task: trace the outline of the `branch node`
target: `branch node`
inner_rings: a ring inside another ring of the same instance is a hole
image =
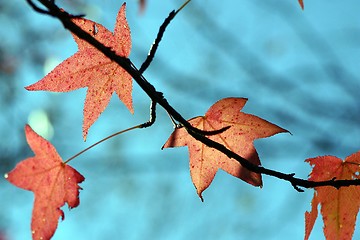
[[[140,125],[140,128],[145,128],[149,127],[153,125],[156,119],[156,102],[152,100],[151,99],[150,110],[150,117],[149,121],[146,122]]]
[[[304,192],[304,190],[299,187],[294,183],[292,183],[293,188],[297,191],[300,192]]]
[[[53,14],[49,11],[43,9],[37,6],[36,5],[32,0],[27,0],[28,4],[33,8],[33,10],[42,14],[44,14],[54,16],[54,14]]]

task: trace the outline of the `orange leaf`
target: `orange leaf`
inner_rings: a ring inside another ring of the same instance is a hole
[[[358,186],[342,187],[338,189],[329,186],[327,187],[316,187],[311,212],[306,212],[305,215],[306,228],[305,235],[305,239],[308,239],[317,216],[317,208],[318,204],[321,204],[321,213],[323,217],[324,225],[324,232],[326,239],[343,240],[351,239],[353,234],[357,215],[360,207],[360,187]],[[325,156],[307,159],[306,162],[313,166],[313,169],[310,175],[309,181],[324,181],[336,178],[338,180],[345,180],[360,179],[359,175],[360,151],[343,160],[333,156]]]
[[[75,90],[81,88],[88,87],[84,108],[83,135],[85,141],[90,127],[97,119],[107,106],[114,91],[132,114],[133,113],[132,96],[132,78],[126,71],[85,41],[74,35],[73,36],[78,46],[78,51],[60,64],[52,71],[42,79],[36,83],[26,87],[27,91],[40,90],[59,92],[65,92]],[[123,4],[117,16],[114,33],[111,32],[101,25],[92,21],[79,18],[71,20],[84,30],[92,34],[94,38],[113,50],[119,55],[127,57],[130,53],[131,45],[130,30],[125,15],[125,4]]]
[[[204,116],[193,118],[188,121],[192,126],[202,130],[211,131],[218,130],[230,126],[229,129],[219,134],[207,137],[225,146],[230,150],[236,153],[256,165],[260,165],[260,160],[252,142],[256,139],[268,137],[281,132],[287,132],[286,130],[279,127],[256,116],[240,112],[247,100],[243,98],[225,98],[215,103],[207,112]],[[190,172],[192,180],[197,190],[198,195],[202,200],[202,192],[209,187],[219,168],[234,176],[239,178],[255,186],[262,186],[262,181],[261,174],[251,172],[241,166],[239,162],[230,158],[216,150],[208,147],[190,136],[184,128],[178,128],[172,134],[163,147],[165,148],[183,146],[188,146],[190,158]]]
[[[52,145],[47,141],[33,131],[30,126],[26,125],[25,130],[27,141],[29,145],[35,154],[34,157],[28,158],[19,163],[12,171],[5,175],[8,181],[20,188],[34,192],[35,198],[31,224],[32,235],[33,239],[50,239],[53,235],[57,227],[59,217],[64,218],[64,214],[60,207],[67,203],[70,209],[79,206],[79,188],[78,183],[81,183],[85,178],[73,168],[65,164]]]

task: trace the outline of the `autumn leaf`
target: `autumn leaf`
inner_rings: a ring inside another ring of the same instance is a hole
[[[317,209],[319,203],[321,206],[321,215],[323,216],[324,226],[324,232],[326,239],[337,240],[350,240],[353,234],[357,215],[360,207],[360,187],[356,186],[342,187],[338,189],[330,186],[324,187],[316,187],[313,200],[312,201],[312,207],[311,211],[305,213],[305,240],[309,238],[311,232],[318,214]],[[306,160],[313,168],[309,178],[310,181],[324,181],[333,179],[342,180],[360,179],[359,173],[360,155],[360,151],[349,156],[343,162],[343,160],[333,156],[326,156],[311,158]]]
[[[299,3],[302,9],[304,9],[304,5],[303,0],[298,0]]]
[[[20,188],[32,191],[35,196],[34,206],[32,214],[31,229],[33,239],[50,239],[53,235],[57,227],[59,217],[64,218],[64,214],[60,207],[67,203],[70,209],[79,206],[79,183],[83,182],[85,178],[73,168],[64,163],[59,155],[53,145],[34,132],[30,126],[26,125],[25,130],[26,138],[29,145],[36,156],[28,158],[17,164],[15,168],[5,176],[9,182]]]
[[[58,92],[67,92],[81,88],[88,87],[83,113],[84,114],[83,127],[83,138],[86,140],[89,128],[98,118],[107,106],[114,91],[132,114],[133,113],[132,96],[132,78],[125,70],[109,59],[99,51],[85,41],[72,34],[78,46],[78,50],[75,54],[64,61],[42,79],[36,83],[26,87],[29,91],[40,90]],[[111,32],[101,25],[92,21],[80,18],[75,18],[71,20],[85,31],[90,33],[96,39],[117,53],[118,55],[126,57],[130,54],[131,45],[130,30],[125,15],[125,4],[123,4],[117,16],[114,33]]]
[[[207,112],[204,116],[197,117],[189,120],[189,122],[192,126],[202,130],[211,131],[218,130],[227,127],[231,128],[219,134],[207,137],[225,146],[232,151],[256,165],[260,165],[259,157],[253,143],[254,139],[268,137],[281,132],[286,132],[288,131],[256,116],[240,112],[243,107],[246,103],[247,99],[243,98],[225,98],[215,103]],[[255,186],[262,186],[262,179],[260,174],[249,171],[241,166],[238,161],[229,158],[225,155],[214,149],[210,148],[198,141],[188,134],[185,128],[177,128],[172,134],[163,147],[163,148],[183,146],[188,146],[190,161],[190,174],[199,196],[202,200],[202,193],[211,183],[218,169],[222,169],[228,173],[247,182]]]

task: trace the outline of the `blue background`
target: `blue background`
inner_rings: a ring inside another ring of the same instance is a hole
[[[360,101],[360,4],[358,0],[338,1],[305,1],[305,12],[301,10],[296,0],[208,1],[192,1],[168,27],[155,59],[145,75],[186,119],[203,114],[215,101],[228,96],[250,98],[243,111],[259,116],[289,130],[293,135],[281,134],[254,142],[265,167],[307,178],[311,169],[304,159],[321,155],[333,155],[343,158],[360,150]],[[303,193],[296,192],[289,183],[263,175],[264,187],[260,189],[253,187],[219,170],[210,188],[203,193],[205,202],[200,202],[189,175],[187,148],[159,150],[174,128],[163,109],[158,109],[158,118],[155,125],[148,129],[136,130],[107,141],[69,163],[87,178],[81,185],[80,206],[70,211],[64,206],[65,221],[61,222],[52,239],[304,239],[304,212],[309,209],[314,190],[308,190]],[[86,88],[68,93],[27,92],[23,87],[39,80],[57,64],[78,50],[71,36],[56,19],[33,12],[25,1],[0,1],[0,137],[0,169],[2,173],[9,172],[20,160],[33,155],[26,144],[23,127],[27,123],[53,143],[62,157],[66,159],[105,136],[148,120],[149,98],[134,84],[134,102],[135,114],[131,115],[122,103],[115,96],[105,111],[90,129],[87,142],[82,142],[82,112]],[[132,33],[133,45],[130,58],[139,67],[144,60],[161,24],[169,12],[182,4],[181,0],[163,1],[149,0],[144,14],[139,14],[138,2],[132,1],[127,2],[127,16]],[[0,177],[0,232],[9,239],[31,239],[30,225],[33,194],[14,187]],[[112,30],[121,1],[68,1],[56,1],[71,13],[85,13],[87,17],[102,24]],[[309,239],[324,239],[320,215]],[[360,239],[360,232],[357,228],[353,239]]]

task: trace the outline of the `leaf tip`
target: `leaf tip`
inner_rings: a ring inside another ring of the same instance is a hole
[[[31,130],[32,130],[32,129],[29,124],[25,124],[25,128],[24,126],[25,130],[25,132],[27,132]]]
[[[303,0],[298,0],[299,3],[302,9],[303,11],[304,9],[304,5]]]
[[[24,88],[28,91],[33,91],[38,89],[34,88],[34,84],[30,84],[32,85],[29,85],[25,87]]]
[[[140,0],[139,6],[140,5],[139,9],[139,13],[142,14],[144,12],[145,8],[145,3],[146,5],[145,0]]]
[[[315,190],[314,195],[311,204],[311,210],[310,212],[306,211],[305,214],[305,235],[304,240],[308,240],[311,233],[316,220],[318,215],[318,210],[317,208],[319,204],[319,202],[316,191]]]
[[[82,134],[84,143],[85,141],[86,143],[88,133],[89,127],[87,127],[83,125]]]
[[[278,129],[278,133],[290,133],[288,134],[293,135],[290,131],[284,128],[278,126],[279,130]]]

